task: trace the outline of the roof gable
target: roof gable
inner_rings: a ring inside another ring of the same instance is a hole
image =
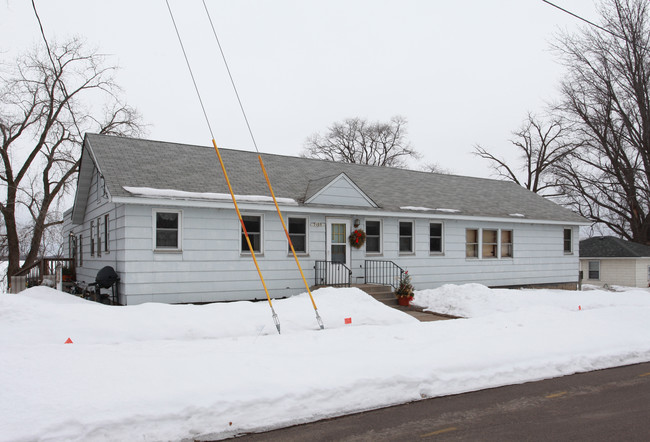
[[[328,177],[324,179],[314,180],[318,184],[308,187],[305,204],[313,204],[334,205],[360,207],[369,207],[378,208],[377,204],[360,189],[345,173],[341,173],[332,180]],[[310,196],[308,195],[320,185],[320,188]],[[324,180],[326,184],[322,186]]]

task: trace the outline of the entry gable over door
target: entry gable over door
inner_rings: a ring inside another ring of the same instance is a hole
[[[345,173],[341,173],[313,194],[306,199],[305,204],[317,204],[336,205],[360,207],[369,207],[378,208],[377,204],[360,189]]]

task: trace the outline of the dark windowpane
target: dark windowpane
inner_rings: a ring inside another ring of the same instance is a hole
[[[432,224],[434,223],[430,224],[430,236],[433,237],[441,237],[442,233],[442,224]]]
[[[331,256],[332,262],[346,263],[346,245],[333,245],[335,244],[331,245]]]
[[[380,234],[380,222],[378,221],[366,221],[366,234],[368,235],[379,236]]]
[[[178,213],[164,213],[160,212],[156,214],[156,225],[157,229],[178,229]]]
[[[156,235],[156,243],[157,247],[162,248],[178,248],[178,237],[177,230],[157,230]]]
[[[380,248],[379,244],[380,244],[379,238],[378,236],[374,237],[367,236],[366,239],[366,252],[373,252],[378,253],[380,252]]]
[[[441,246],[442,242],[441,238],[437,238],[431,237],[430,240],[430,251],[433,252],[440,252],[442,251]]]
[[[399,225],[399,232],[400,236],[411,236],[412,234],[412,223],[408,222],[400,222]]]
[[[295,252],[300,253],[300,252],[305,253],[306,251],[306,239],[304,235],[302,236],[294,235],[290,235],[291,241],[294,248]]]
[[[399,242],[399,251],[402,252],[410,252],[412,251],[411,244],[411,237],[400,237]]]
[[[288,229],[290,234],[305,234],[306,232],[306,219],[304,218],[289,218],[289,225]]]

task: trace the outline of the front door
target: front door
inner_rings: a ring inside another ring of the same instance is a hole
[[[350,220],[334,218],[327,218],[327,261],[342,263],[349,267],[350,265],[350,249],[348,243],[348,237],[350,233]]]

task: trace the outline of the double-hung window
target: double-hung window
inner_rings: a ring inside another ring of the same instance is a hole
[[[442,234],[443,228],[442,223],[435,223],[431,222],[429,226],[429,243],[430,253],[443,253],[443,241]]]
[[[109,214],[104,215],[104,250],[107,254],[110,250],[109,245]]]
[[[482,229],[482,258],[498,258],[498,231],[491,229]]]
[[[90,236],[90,255],[91,257],[95,255],[95,242],[94,231],[95,227],[94,220],[90,221],[90,233],[89,238]]]
[[[288,230],[290,239],[296,253],[300,253],[307,254],[307,219],[302,217],[288,217]],[[292,248],[288,247],[289,254]]]
[[[564,244],[563,248],[565,254],[571,254],[573,253],[572,240],[572,229],[570,228],[565,228],[564,231]]]
[[[512,230],[501,230],[501,258],[513,258],[513,234]]]
[[[413,248],[413,221],[399,221],[399,253],[412,253],[414,249]]]
[[[381,221],[377,220],[366,220],[366,244],[365,242],[366,249],[366,253],[378,254],[381,253]]]
[[[466,258],[478,258],[479,233],[479,229],[466,229]]]
[[[181,215],[182,211],[170,211],[156,210],[154,213],[155,231],[154,244],[155,250],[162,251],[181,251],[181,228],[182,222]]]
[[[96,240],[97,256],[101,258],[101,250],[102,246],[101,235],[101,218],[99,217],[97,218],[96,233]]]
[[[588,279],[593,280],[599,280],[600,278],[600,261],[588,261]]]
[[[257,215],[243,215],[242,219],[252,247],[253,251],[257,253],[262,253],[262,217]],[[243,229],[241,232],[241,249],[242,253],[252,253],[249,247]]]

